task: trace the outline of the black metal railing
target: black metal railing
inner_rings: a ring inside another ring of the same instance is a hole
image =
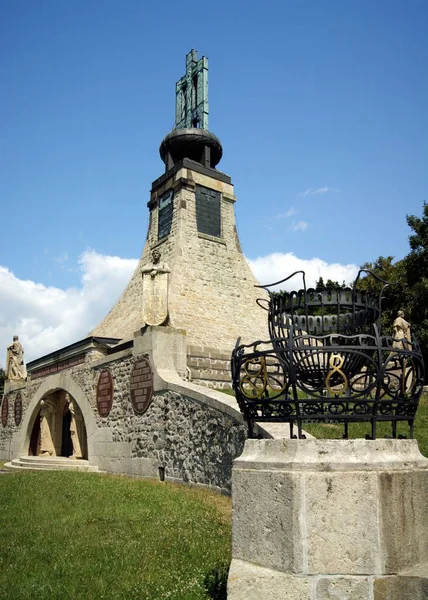
[[[270,339],[245,345],[238,341],[232,355],[232,381],[238,404],[248,423],[250,436],[253,436],[253,424],[257,421],[289,422],[292,430],[296,425],[298,438],[304,437],[302,430],[304,422],[341,423],[344,427],[344,437],[348,437],[348,425],[352,422],[369,422],[371,426],[371,438],[376,439],[378,422],[391,422],[391,437],[397,437],[397,423],[404,420],[409,426],[409,435],[413,438],[413,424],[424,381],[424,367],[422,355],[418,342],[407,337],[397,338],[381,334],[382,293],[389,283],[385,282],[378,297],[356,288],[361,270],[351,288],[313,290],[306,288],[303,272],[304,288],[296,292],[271,292],[269,288],[283,283],[295,275],[265,287],[269,294],[269,301],[258,301],[268,312]]]

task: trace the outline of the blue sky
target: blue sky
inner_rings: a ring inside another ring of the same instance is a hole
[[[210,129],[221,139],[225,153],[219,168],[230,175],[235,186],[237,223],[243,250],[252,264],[272,265],[268,276],[287,269],[291,253],[306,265],[357,265],[385,254],[401,258],[409,251],[405,214],[421,214],[428,187],[428,35],[428,3],[424,0],[292,1],[195,3],[93,0],[0,0],[0,196],[3,209],[3,226],[0,241],[0,344],[4,345],[17,330],[34,356],[84,336],[84,332],[65,325],[64,315],[75,322],[78,316],[70,311],[80,297],[81,327],[89,330],[116,299],[143,249],[148,219],[147,201],[151,182],[164,172],[157,147],[174,124],[175,82],[184,72],[186,53],[192,48],[209,58]],[[57,311],[53,326],[48,317]],[[94,306],[88,311],[88,293]]]

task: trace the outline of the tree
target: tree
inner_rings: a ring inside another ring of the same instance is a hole
[[[365,290],[379,298],[382,291],[382,331],[385,333],[392,333],[392,324],[397,315],[398,310],[404,310],[407,303],[406,292],[407,287],[405,265],[404,261],[399,261],[394,263],[394,257],[390,256],[386,257],[380,256],[377,260],[363,264],[361,268],[368,270],[381,279],[395,285],[391,285],[383,289],[385,284],[369,274],[363,276],[358,280],[357,289]]]
[[[320,276],[315,285],[315,289],[316,291],[320,291],[323,289],[341,289],[346,286],[344,281],[342,285],[340,285],[337,281],[333,281],[329,278],[325,284],[323,278],[323,277]]]
[[[397,315],[398,310],[403,310],[406,318],[411,324],[412,334],[420,343],[425,363],[428,367],[428,204],[424,202],[422,218],[412,215],[406,215],[407,223],[413,232],[409,235],[410,253],[403,259],[394,263],[394,257],[390,256],[386,257],[380,256],[376,261],[366,263],[361,267],[368,269],[384,280],[397,283],[386,288],[382,296],[382,329],[384,333],[392,334],[392,324]],[[384,284],[371,277],[361,277],[357,289],[365,289],[374,294],[379,295]]]
[[[424,356],[425,364],[428,365],[428,204],[424,201],[422,218],[406,215],[407,223],[413,232],[409,237],[411,252],[404,258],[406,269],[408,287],[407,292],[407,303],[405,309],[407,321],[408,319],[412,326],[412,331],[421,345]]]
[[[315,285],[315,290],[318,291],[319,291],[325,287],[323,277],[320,276]]]

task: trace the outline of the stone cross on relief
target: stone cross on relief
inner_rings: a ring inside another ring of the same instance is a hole
[[[186,56],[186,73],[176,84],[176,122],[175,126],[177,129],[186,128],[199,128],[208,129],[208,58],[202,57],[198,62],[196,50],[191,50]]]

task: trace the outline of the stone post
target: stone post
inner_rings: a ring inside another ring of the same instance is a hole
[[[295,440],[276,439],[272,440],[247,440],[243,454],[234,461],[232,481],[233,516],[233,555],[228,584],[228,600],[324,600],[329,599],[352,600],[426,600],[428,595],[428,460],[421,455],[415,440]]]

